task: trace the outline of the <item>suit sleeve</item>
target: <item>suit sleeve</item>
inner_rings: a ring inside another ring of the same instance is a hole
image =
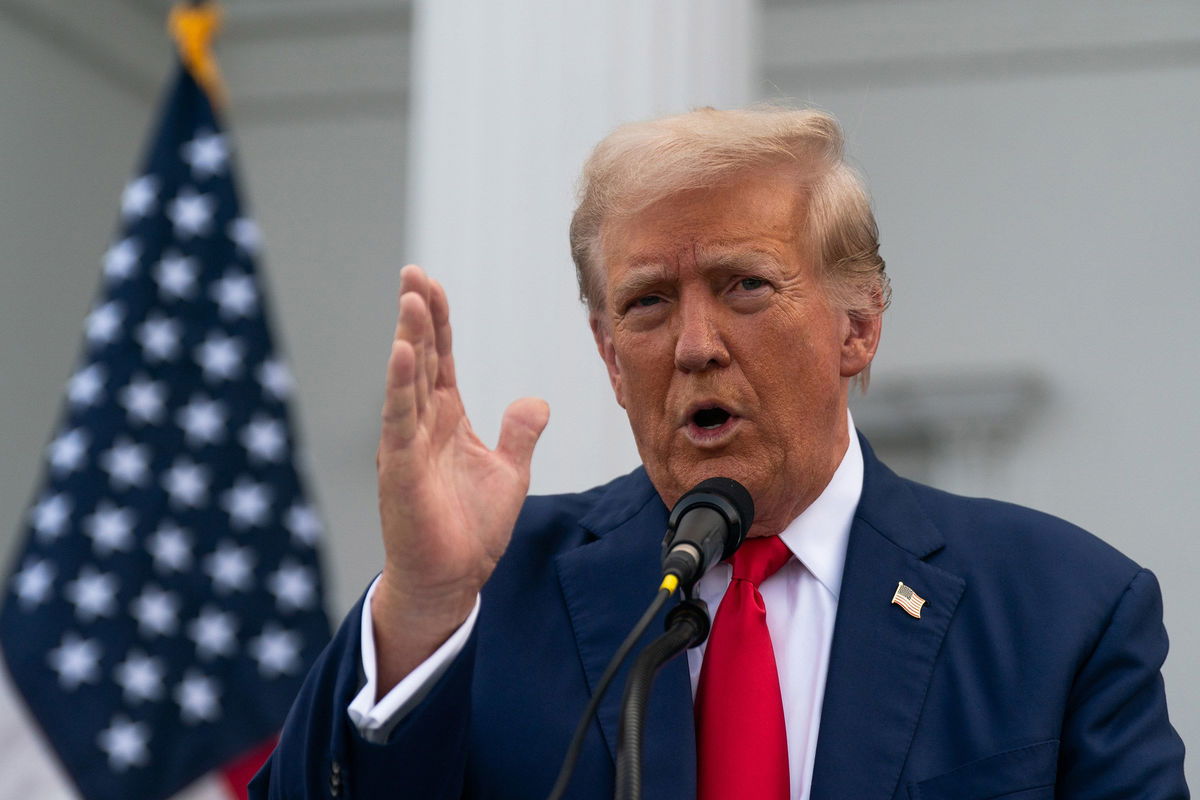
[[[419,798],[431,800],[453,800],[461,797],[466,762],[471,684],[477,635],[473,632],[466,645],[420,703],[392,730],[387,742],[376,744],[365,740],[346,712],[350,702],[362,686],[360,631],[363,600],[359,601],[311,669],[290,711],[274,753],[248,787],[251,800],[298,800],[372,798]]]
[[[1080,669],[1071,692],[1061,737],[1058,795],[1079,800],[1098,798],[1144,798],[1148,800],[1173,800],[1189,798],[1183,771],[1184,744],[1169,722],[1161,669],[1169,646],[1162,620],[1162,601],[1158,582],[1149,570],[1138,572],[1122,594],[1095,648]]]

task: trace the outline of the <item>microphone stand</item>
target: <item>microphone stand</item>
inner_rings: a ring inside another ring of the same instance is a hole
[[[651,685],[659,669],[670,659],[705,640],[711,626],[706,604],[702,600],[690,599],[678,605],[667,615],[665,632],[649,644],[638,656],[625,686],[619,723],[620,733],[617,749],[615,800],[641,800],[642,741],[645,709]]]

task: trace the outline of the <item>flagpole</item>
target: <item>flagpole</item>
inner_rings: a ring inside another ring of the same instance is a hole
[[[185,0],[172,8],[168,20],[168,29],[176,44],[182,63],[205,93],[216,110],[222,110],[226,107],[228,95],[211,48],[212,42],[220,30],[223,13],[216,0]]]

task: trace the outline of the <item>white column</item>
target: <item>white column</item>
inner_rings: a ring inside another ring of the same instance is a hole
[[[503,408],[519,395],[539,395],[551,403],[551,422],[534,458],[534,492],[577,490],[606,480],[639,464],[623,411],[615,404],[577,297],[567,234],[578,171],[592,146],[618,123],[710,105],[724,108],[749,103],[757,68],[753,48],[757,2],[747,0],[415,0],[411,149],[409,153],[408,258],[418,262],[446,285],[450,297],[459,378],[467,408],[477,432],[493,446]]]

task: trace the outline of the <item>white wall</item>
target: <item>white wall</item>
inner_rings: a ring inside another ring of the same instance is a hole
[[[243,187],[264,234],[263,268],[274,303],[276,328],[297,381],[297,413],[310,486],[330,532],[325,548],[330,610],[337,620],[350,607],[382,564],[375,495],[374,459],[384,374],[394,322],[397,275],[406,258],[404,246],[408,13],[398,5],[323,12],[275,10],[256,15],[253,3],[240,15],[234,7],[220,56],[231,92],[230,122],[241,159]]]

